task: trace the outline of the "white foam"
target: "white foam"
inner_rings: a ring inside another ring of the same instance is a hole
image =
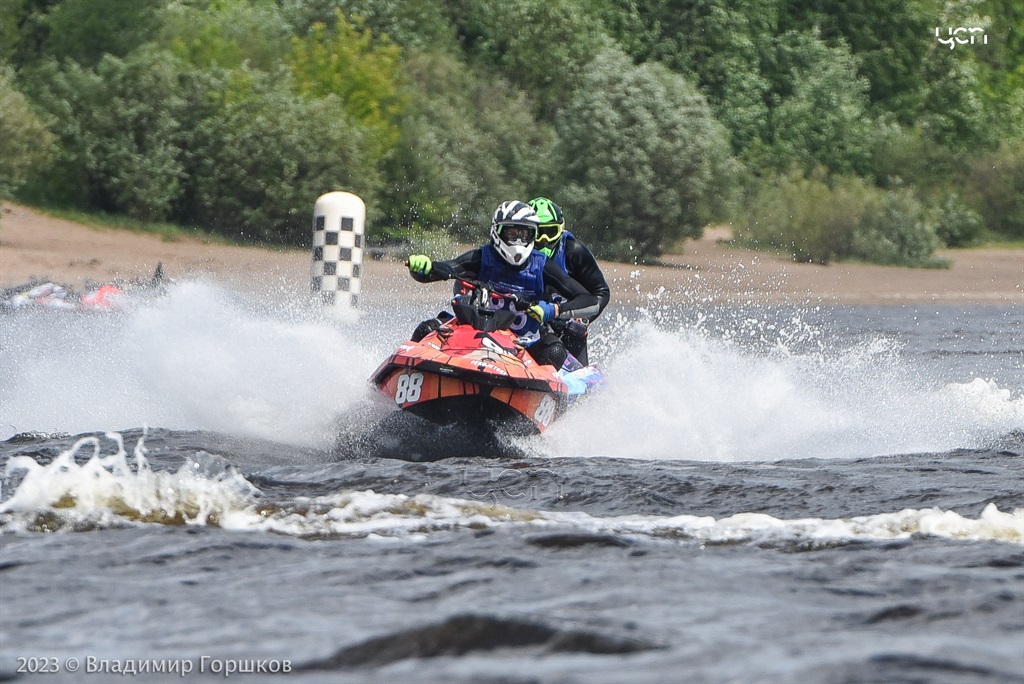
[[[706,317],[680,322],[678,309],[654,305],[639,324],[620,315],[597,325],[590,345],[608,380],[602,392],[585,400],[532,445],[551,456],[739,461],[815,457],[847,457],[985,447],[994,439],[1024,427],[1024,401],[1020,388],[1007,389],[991,379],[955,378],[956,383],[937,386],[908,363],[895,343],[880,337],[842,348],[794,313],[787,321],[753,315],[727,320]],[[357,430],[369,424],[381,408],[367,379],[378,363],[404,338],[424,313],[387,304],[370,311],[355,325],[312,312],[296,301],[255,302],[222,285],[199,281],[173,284],[164,296],[120,314],[73,317],[59,312],[2,317],[0,328],[0,440],[25,431],[78,433],[150,426],[188,430],[209,430],[312,447],[329,447],[341,417]]]
[[[211,430],[307,446],[319,446],[329,441],[336,415],[361,404],[369,392],[368,377],[379,360],[377,350],[357,339],[358,329],[347,328],[331,318],[269,311],[221,286],[204,282],[185,282],[172,286],[166,296],[119,315],[96,317],[29,317],[6,321],[0,333],[6,359],[0,365],[5,380],[0,385],[0,439],[20,431],[71,432],[123,429],[148,425],[172,429]]]
[[[199,525],[213,524],[235,511],[251,507],[257,490],[240,475],[229,468],[212,473],[198,461],[190,461],[175,472],[151,470],[145,458],[145,449],[141,439],[134,451],[135,468],[130,467],[121,438],[114,432],[106,436],[115,441],[118,447],[116,453],[103,455],[99,438],[91,437],[80,439],[72,449],[62,453],[50,464],[43,466],[27,456],[12,457],[6,465],[5,480],[23,470],[23,477],[14,492],[0,504],[0,515],[10,519],[3,521],[6,529],[101,528],[141,522]],[[93,446],[93,455],[80,466],[75,459],[79,450]]]
[[[103,456],[98,438],[85,438],[45,467],[24,456],[9,460],[4,479],[20,474],[21,482],[0,505],[0,533],[93,529],[149,524],[218,526],[226,529],[261,531],[297,536],[388,537],[417,538],[442,530],[475,529],[514,524],[540,528],[555,526],[583,531],[656,539],[713,543],[778,542],[792,544],[843,543],[854,541],[903,539],[919,535],[965,540],[985,540],[1024,544],[1024,508],[1005,513],[990,503],[978,519],[970,519],[952,511],[934,508],[833,519],[812,518],[788,520],[746,511],[720,519],[692,515],[599,517],[586,514],[522,509],[433,495],[380,494],[372,491],[345,491],[317,497],[301,497],[273,503],[227,463],[203,453],[174,472],[152,470],[146,461],[141,439],[134,452],[135,467],[131,467],[118,435],[107,435],[117,443],[117,453]],[[94,452],[84,464],[78,465],[77,451],[92,445]]]
[[[710,543],[730,543],[754,541],[822,542],[875,541],[903,539],[918,535],[977,541],[986,540],[1024,544],[1024,509],[1016,509],[1012,512],[1002,512],[993,504],[988,504],[978,519],[966,518],[955,512],[937,508],[925,509],[906,509],[896,512],[837,519],[813,518],[786,520],[759,513],[740,513],[720,519],[682,515],[669,518],[633,516],[601,521],[593,527],[598,531],[695,540]]]
[[[957,448],[984,447],[994,439],[1024,426],[1024,399],[986,379],[934,387],[902,359],[894,344],[878,339],[845,349],[793,353],[784,345],[764,353],[750,353],[727,340],[690,329],[674,332],[644,321],[619,331],[618,352],[602,364],[608,382],[602,390],[577,406],[533,445],[548,455],[577,457],[592,455],[633,458],[726,461],[855,456],[945,451]]]

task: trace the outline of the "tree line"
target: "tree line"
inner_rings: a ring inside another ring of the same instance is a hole
[[[360,0],[0,0],[0,197],[199,227],[237,239],[292,245],[307,244],[313,200],[328,190],[347,189],[367,200],[369,241],[400,244],[440,236],[478,242],[498,201],[552,196],[599,257],[649,262],[713,222],[729,222],[743,244],[786,252],[801,261],[857,260],[931,266],[937,245],[964,246],[995,237],[1024,239],[1024,9],[1015,0],[796,0],[423,0],[413,3]]]

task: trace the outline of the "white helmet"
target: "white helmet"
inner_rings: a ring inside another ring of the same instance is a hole
[[[491,244],[505,262],[515,267],[521,267],[525,265],[533,251],[539,224],[539,220],[534,209],[524,202],[512,200],[502,203],[494,213],[490,232]]]

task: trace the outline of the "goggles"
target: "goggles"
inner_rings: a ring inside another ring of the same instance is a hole
[[[536,229],[529,226],[517,224],[498,225],[498,232],[504,242],[511,245],[526,245],[534,242],[537,236]]]
[[[539,226],[536,240],[539,242],[554,243],[560,239],[564,230],[564,224],[558,223],[552,223],[548,224],[543,224]]]

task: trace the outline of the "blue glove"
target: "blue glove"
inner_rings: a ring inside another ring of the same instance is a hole
[[[558,312],[555,304],[543,301],[533,304],[527,311],[527,315],[542,323],[548,322],[556,316]]]
[[[408,260],[407,264],[410,272],[426,275],[431,271],[432,265],[431,259],[425,255],[411,255]]]

